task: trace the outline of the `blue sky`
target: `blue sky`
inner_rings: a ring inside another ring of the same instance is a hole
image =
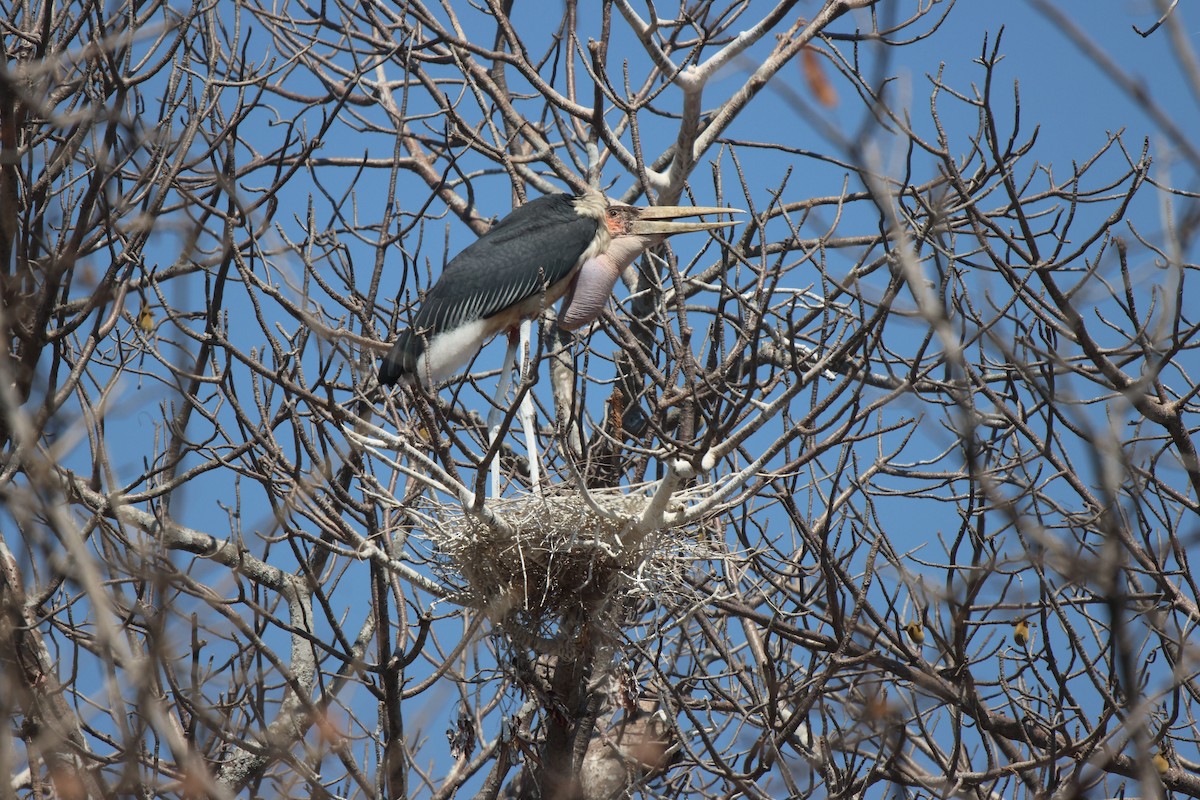
[[[887,51],[898,79],[892,97],[908,98],[916,128],[932,135],[928,101],[932,77],[940,68],[947,88],[969,95],[982,87],[983,69],[975,62],[1003,31],[1000,62],[993,87],[1001,125],[1013,126],[1012,100],[1018,90],[1021,104],[1020,130],[1025,139],[1038,133],[1032,157],[1060,181],[1069,174],[1073,163],[1089,160],[1118,130],[1135,160],[1146,137],[1159,170],[1169,168],[1175,186],[1195,187],[1196,165],[1178,161],[1168,140],[1095,64],[1083,57],[1061,28],[1024,2],[967,1],[956,7],[940,30],[923,42]],[[819,157],[741,157],[748,181],[761,204],[788,168],[793,169],[785,199],[840,193],[847,171],[825,159],[847,159],[847,145],[876,144],[885,170],[896,176],[904,169],[904,155],[870,120],[848,86],[828,70],[841,100],[832,110],[812,103],[796,64],[780,75],[790,92],[768,88],[728,132],[730,139],[783,141]],[[1195,130],[1200,122],[1196,106],[1165,43],[1165,30],[1144,39],[1131,26],[1150,27],[1155,17],[1124,2],[1073,2],[1059,5],[1186,130]],[[945,506],[900,501],[890,512],[903,514],[912,526],[896,525],[897,546],[919,548],[918,556],[936,561],[941,549],[938,537],[951,538],[959,522]],[[954,145],[964,151],[976,124],[975,112],[952,99],[946,91],[938,108]],[[987,646],[997,669],[1024,671],[1028,662],[1007,644],[1008,623],[997,619]],[[1159,199],[1144,191],[1132,215],[1143,232],[1161,225]],[[1028,576],[1016,575],[1003,594],[1008,602],[1037,599],[1037,584]],[[714,101],[744,80],[745,71],[735,64],[708,88]],[[910,445],[910,458],[954,447],[953,433],[943,430],[944,439]],[[1100,184],[1100,176],[1116,174],[1126,167],[1122,154],[1115,148],[1089,180]],[[646,130],[647,152],[657,152],[670,141],[671,129]],[[1142,251],[1135,263],[1148,287],[1159,279],[1150,255]],[[914,183],[930,175],[935,161],[918,153],[912,161]],[[642,56],[633,42],[614,41],[613,52],[627,52],[634,63]],[[843,224],[843,233],[859,224],[869,232],[876,221],[866,217]],[[721,158],[727,188],[735,185],[728,155]],[[503,346],[494,343],[484,355],[497,362]],[[698,170],[696,183],[703,202],[704,174]],[[497,213],[504,213],[508,198],[496,198]],[[798,95],[809,107],[799,109],[791,100]],[[864,59],[880,57],[864,46]],[[832,137],[823,132],[826,126],[838,132]],[[919,323],[914,323],[913,336],[921,335]],[[859,189],[850,175],[850,189]],[[833,29],[845,30],[844,20]]]
[[[929,112],[930,77],[941,69],[947,87],[968,95],[980,86],[984,71],[974,62],[1004,29],[995,86],[1002,124],[1011,126],[1013,90],[1020,87],[1022,135],[1038,134],[1032,157],[1060,179],[1104,145],[1110,133],[1121,131],[1135,159],[1148,136],[1157,170],[1170,170],[1173,185],[1196,189],[1196,167],[1177,158],[1169,141],[1127,96],[1072,44],[1059,23],[1047,19],[1028,2],[960,1],[940,29],[923,41],[882,51],[863,46],[860,54],[869,65],[885,57],[897,79],[891,88],[893,99],[910,108],[916,129],[932,134]],[[849,160],[852,148],[876,148],[885,174],[899,176],[905,168],[905,152],[874,123],[845,81],[825,67],[840,100],[832,108],[815,104],[797,63],[778,76],[784,86],[767,88],[728,132],[729,139],[782,142],[813,155],[762,155],[762,151],[739,151],[754,203],[763,205],[788,168],[793,170],[784,199],[837,195],[848,180],[851,191],[860,189],[856,177],[834,162]],[[1145,39],[1132,26],[1150,27],[1156,19],[1148,4],[1117,0],[1074,0],[1057,4],[1186,131],[1200,130],[1199,105],[1179,72],[1164,29]],[[160,403],[171,403],[171,394],[150,383],[121,397],[112,423],[127,446],[114,455],[117,484],[142,472],[144,459],[162,443]],[[172,511],[186,524],[224,536],[230,531],[230,517],[218,503],[233,504],[235,487],[229,475],[209,473],[173,501]],[[438,690],[410,711],[413,728],[431,737],[424,755],[434,760],[434,774],[446,774],[450,761],[440,733],[451,712],[445,693]],[[473,240],[463,224],[430,222],[418,261],[436,275],[443,261]],[[915,519],[910,539],[896,544],[932,548],[936,537],[958,524],[948,509],[936,508],[945,520],[906,508],[902,511]],[[947,95],[938,106],[955,147],[965,149],[977,122],[973,112]],[[518,2],[517,24],[533,53],[546,46],[551,31],[540,27],[543,19],[552,25],[558,14],[541,16],[539,4]],[[385,138],[343,134],[328,140],[320,155],[347,156],[387,153]],[[367,594],[352,567],[335,596],[352,630],[367,609]],[[512,208],[505,175],[480,180],[477,202],[484,216],[502,216]],[[248,499],[237,521],[249,540],[278,533],[270,508]],[[381,215],[383,181],[369,177],[358,184],[357,213],[360,224],[375,224]],[[276,216],[293,241],[304,236],[307,193],[298,191],[284,199],[293,204]],[[1142,231],[1155,231],[1161,223],[1159,200],[1147,191],[1136,203],[1133,216]],[[745,79],[745,63],[734,63],[710,85],[707,97],[716,103]],[[635,65],[646,58],[623,26],[616,26],[610,63],[626,56]],[[371,247],[347,239],[346,257],[360,278],[369,275],[376,253]],[[646,125],[645,151],[656,154],[670,143],[674,131],[662,122]],[[713,150],[731,203],[739,203],[731,157]],[[491,40],[489,20],[463,3],[454,4],[466,24]],[[871,233],[879,223],[869,213],[846,218],[839,231]],[[917,152],[910,163],[913,183],[929,178],[936,164],[932,158]],[[256,137],[267,151],[284,129],[255,118]],[[402,211],[416,212],[412,198],[425,198],[424,188],[402,185],[395,199]],[[944,439],[912,444],[910,457],[953,446],[953,432],[943,431]],[[1141,251],[1135,264],[1148,287],[1158,280],[1151,255]],[[401,286],[400,267],[388,272],[380,296],[389,301]],[[694,188],[701,203],[711,191],[707,165],[695,172]],[[285,568],[293,559],[286,547],[255,545]],[[257,321],[235,313],[230,325],[262,338]],[[486,414],[482,399],[468,389],[458,395],[464,404]],[[316,224],[333,227],[326,202],[317,199]],[[478,363],[498,363],[504,346],[493,342]],[[1123,168],[1119,151],[1107,154],[1101,174]],[[346,173],[331,169],[319,175],[333,187],[348,180]],[[608,175],[618,193],[629,187],[627,178],[614,169]],[[685,242],[676,246],[683,262],[699,245]],[[160,243],[161,264],[172,261],[171,241]],[[769,39],[746,56],[751,61],[774,45]],[[843,32],[852,26],[844,19],[830,29]],[[179,554],[175,562],[184,567],[195,560]],[[443,632],[451,637],[459,623],[452,620]],[[672,93],[668,90],[659,105],[669,108]],[[923,334],[920,323],[912,321],[913,337]],[[520,433],[515,427],[509,436],[520,447]],[[365,691],[354,702],[370,703]],[[816,3],[808,3],[802,13],[814,12]],[[420,661],[411,676],[422,678]],[[847,45],[833,42],[849,58]],[[233,589],[217,580],[219,592]],[[599,414],[599,396],[590,411]],[[755,13],[769,4],[753,3]],[[381,323],[378,336],[389,338]],[[289,258],[278,260],[286,271]]]

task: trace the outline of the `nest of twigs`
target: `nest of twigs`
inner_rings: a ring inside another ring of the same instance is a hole
[[[631,594],[656,597],[684,589],[684,576],[697,559],[709,555],[709,537],[699,529],[660,529],[639,536],[633,526],[651,500],[645,488],[592,490],[589,503],[580,491],[561,486],[539,493],[489,500],[487,506],[499,524],[490,523],[485,516],[466,513],[456,504],[431,502],[421,512],[426,517],[425,534],[433,548],[442,579],[455,590],[455,601],[485,611],[494,622],[538,636],[546,634],[548,623],[580,615],[596,623]]]

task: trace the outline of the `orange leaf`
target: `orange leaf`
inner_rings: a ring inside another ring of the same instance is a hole
[[[802,52],[802,66],[803,74],[811,92],[819,103],[828,108],[836,106],[838,101],[837,94],[823,67],[816,51],[806,46]]]

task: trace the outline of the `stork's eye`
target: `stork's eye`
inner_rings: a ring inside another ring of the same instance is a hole
[[[610,206],[606,210],[607,216],[611,219],[616,219],[619,217],[620,213],[618,209]]]

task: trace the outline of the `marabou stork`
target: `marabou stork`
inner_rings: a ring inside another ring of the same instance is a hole
[[[509,342],[488,421],[490,443],[499,435],[500,401],[508,391],[519,338],[523,353],[528,354],[529,320],[565,296],[558,318],[559,326],[570,331],[591,322],[601,313],[619,276],[643,250],[676,233],[729,227],[734,222],[671,222],[674,218],[704,214],[733,213],[734,209],[707,207],[635,207],[610,203],[599,191],[579,195],[553,194],[530,201],[515,210],[451,260],[434,286],[427,292],[410,328],[401,332],[379,368],[379,380],[383,385],[420,383],[428,387],[438,385],[470,361],[491,336],[507,331]],[[532,402],[527,394],[522,400],[520,414],[527,441],[532,484],[536,492],[539,486]],[[499,463],[492,461],[491,489],[494,497],[499,495]],[[527,356],[521,358],[522,377]]]
[[[578,196],[552,194],[526,202],[452,259],[424,299],[410,328],[401,332],[379,368],[379,380],[383,385],[421,383],[436,387],[466,364],[493,335],[507,331],[511,340],[521,324],[566,295],[557,319],[561,328],[572,330],[593,321],[601,312],[619,276],[643,250],[676,233],[729,227],[734,222],[671,222],[675,218],[705,214],[735,213],[735,209],[708,207],[635,207],[610,202],[597,190]]]

